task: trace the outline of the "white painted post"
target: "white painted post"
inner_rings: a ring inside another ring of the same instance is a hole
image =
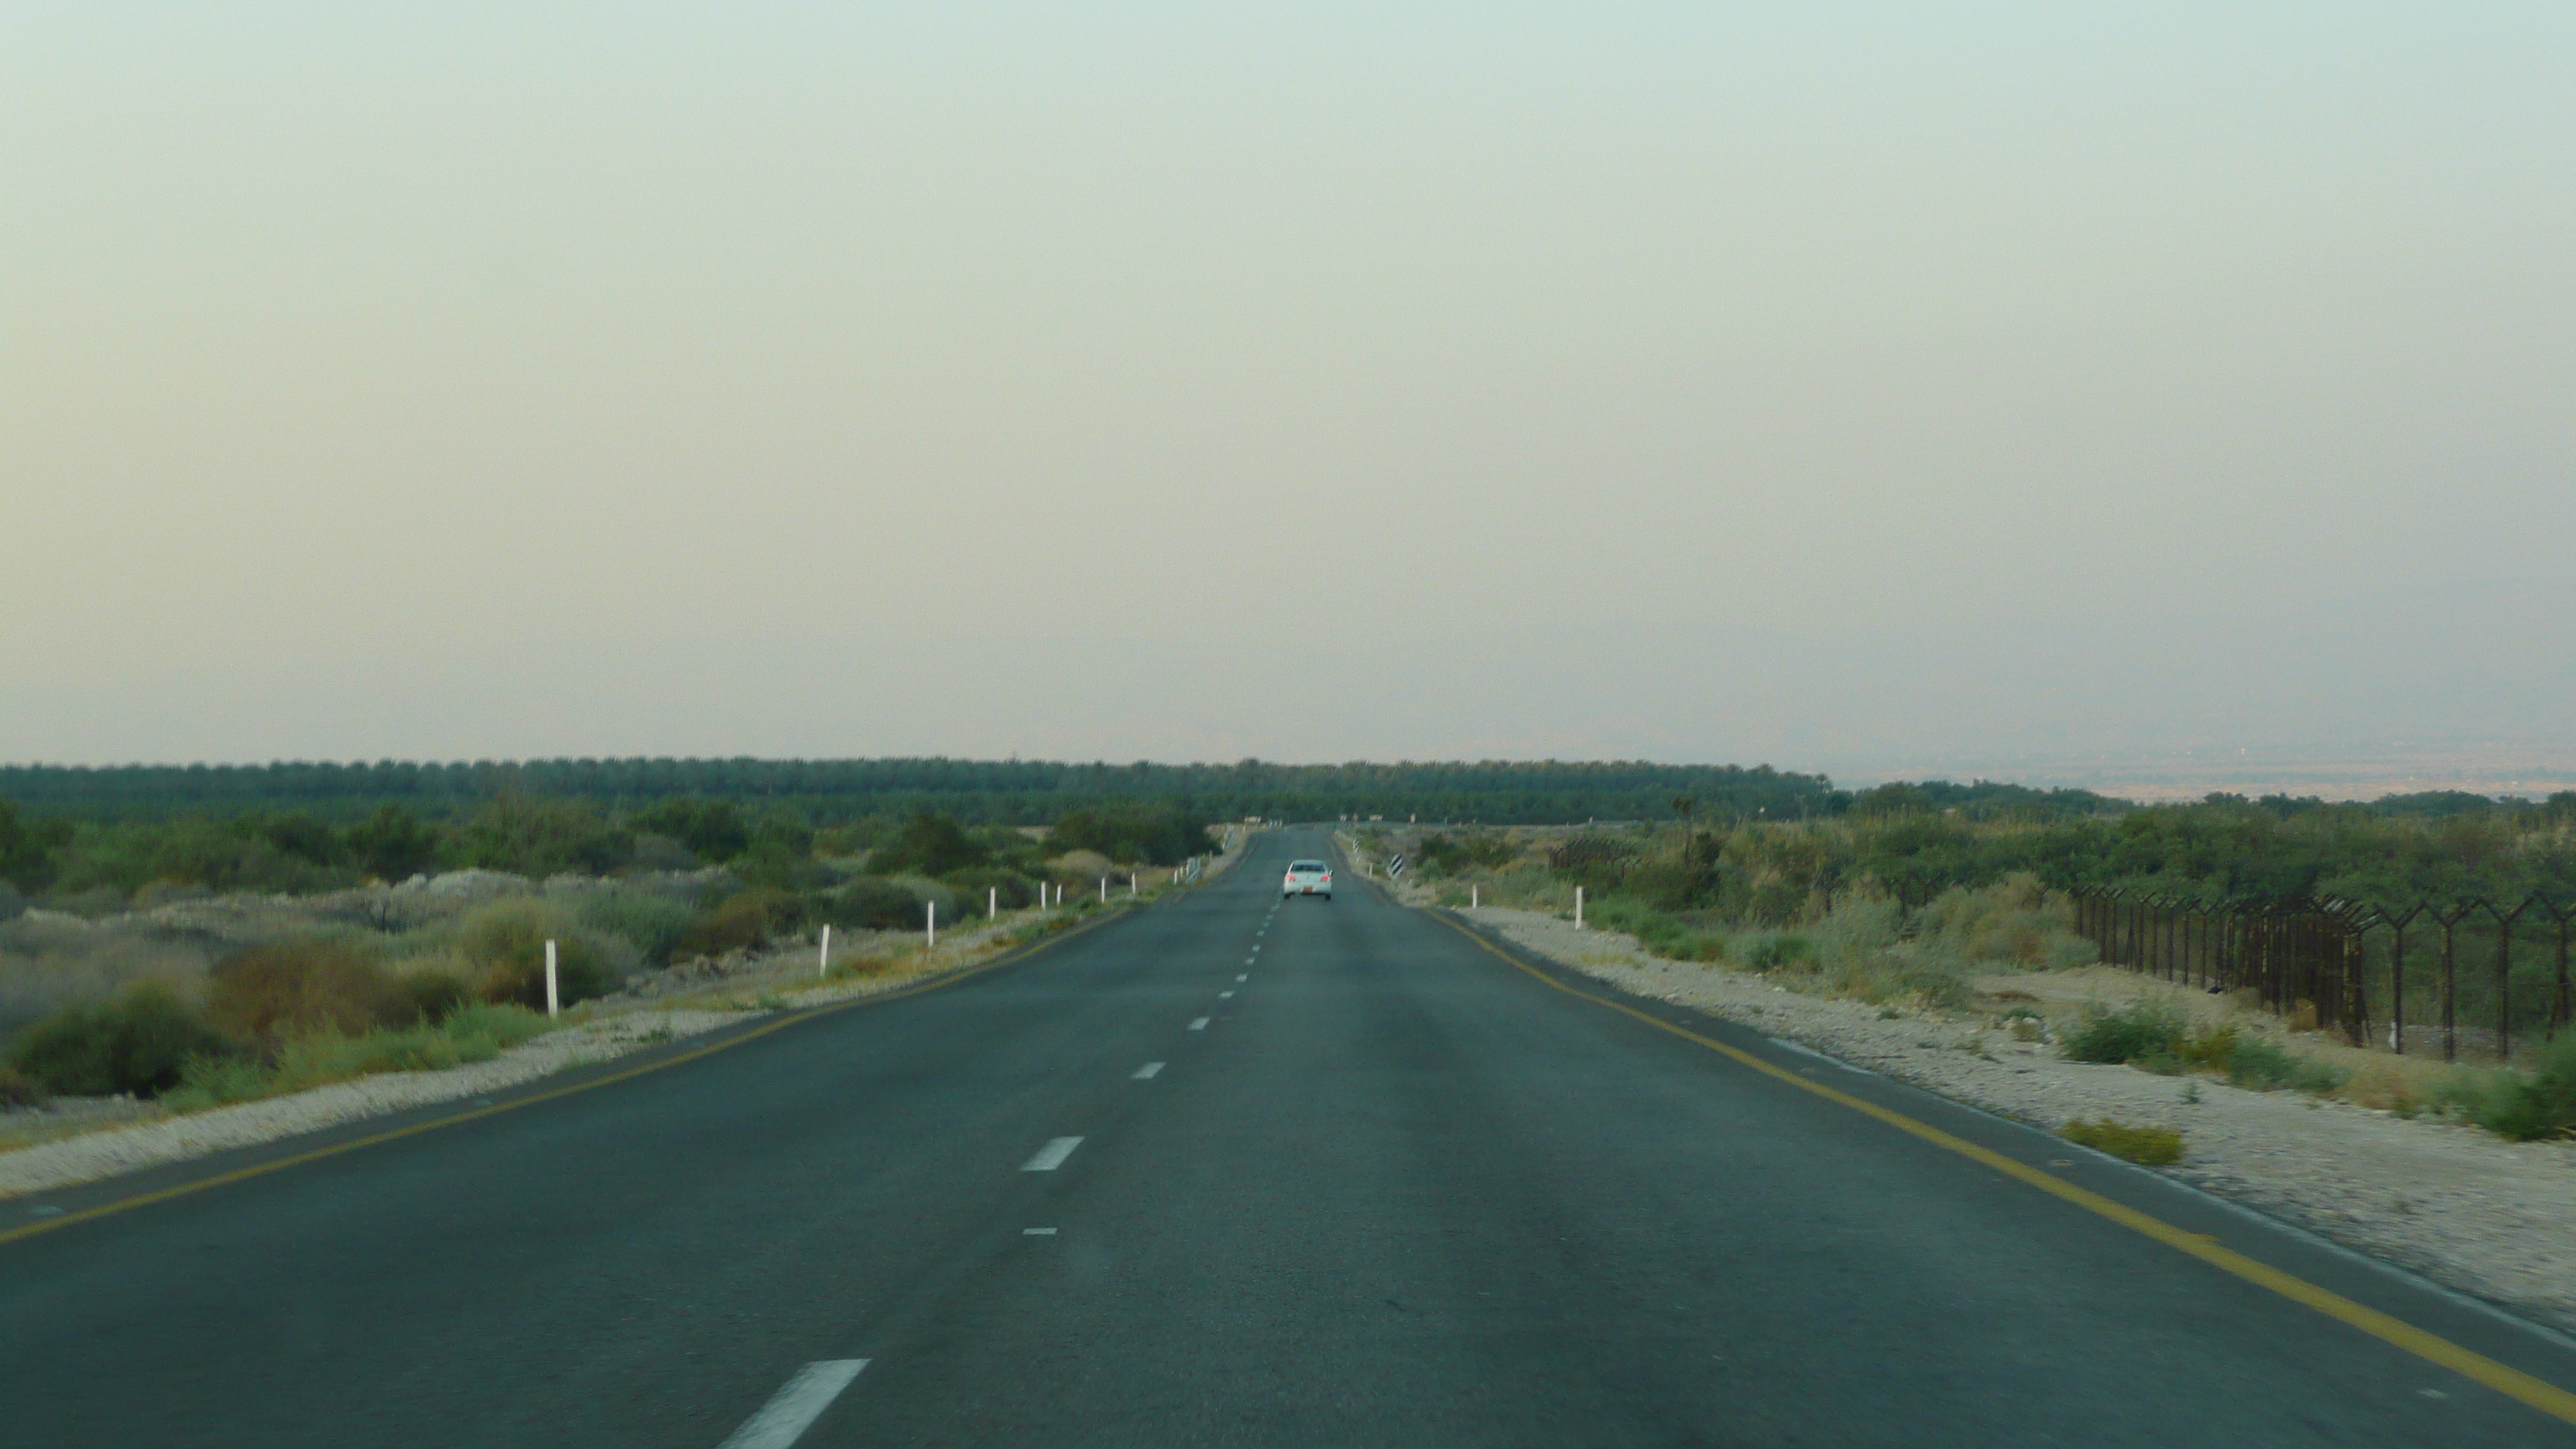
[[[1131,870],[1130,887],[1130,901],[1136,899],[1138,891],[1138,878],[1135,872]]]
[[[935,948],[936,941],[936,901],[925,902],[927,915],[927,946]]]
[[[827,977],[831,939],[831,925],[827,924],[822,928],[818,964],[818,979]]]
[[[547,1013],[550,1019],[556,1017],[559,1011],[557,948],[557,941],[550,939],[545,942],[545,980]]]
[[[1471,883],[1471,911],[1478,908],[1479,901],[1479,888],[1477,884]]]
[[[988,891],[988,921],[998,919],[998,886],[989,886]]]
[[[1105,906],[1108,898],[1107,893],[1108,877],[1104,876],[1100,878],[1100,902]]]
[[[1574,924],[1576,929],[1580,930],[1584,928],[1584,888],[1578,885],[1575,890],[1575,903]]]

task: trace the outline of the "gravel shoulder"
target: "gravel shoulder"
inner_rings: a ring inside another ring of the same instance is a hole
[[[1917,1012],[1799,995],[1746,971],[1657,959],[1628,937],[1532,912],[1485,907],[1454,912],[1530,950],[1630,993],[1692,1007],[1959,1101],[2054,1131],[2077,1119],[2107,1118],[2182,1131],[2188,1154],[2170,1175],[2540,1321],[2576,1331],[2576,1142],[2508,1143],[2478,1129],[2285,1092],[2251,1092],[2205,1077],[2166,1078],[2128,1067],[2067,1062],[2048,1043],[2020,1041],[1985,1013]],[[1980,1000],[2037,1001],[2052,1018],[2087,1001],[2112,1003],[2145,993],[2172,993],[2178,1006],[2200,1015],[2216,1009],[2208,1000],[2110,967],[1979,978]]]

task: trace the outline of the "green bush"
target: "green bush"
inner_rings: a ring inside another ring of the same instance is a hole
[[[44,1090],[56,1094],[96,1096],[127,1092],[150,1097],[177,1085],[189,1058],[230,1055],[234,1047],[197,1011],[158,983],[139,983],[100,1003],[63,1008],[25,1028],[10,1049],[8,1063]]]
[[[882,876],[908,872],[937,876],[984,863],[988,855],[986,849],[950,817],[925,811],[915,814],[895,835],[872,851],[866,866],[871,874]]]
[[[465,916],[458,931],[457,949],[476,975],[475,992],[482,1001],[542,1008],[545,1003],[544,945],[549,938],[558,944],[558,997],[565,1004],[605,994],[616,985],[612,978],[614,955],[607,938],[584,927],[558,904],[532,897],[516,896],[489,902]]]
[[[2321,1094],[2338,1088],[2349,1078],[2350,1073],[2327,1063],[2303,1058],[2270,1041],[2243,1033],[2231,1024],[2183,1046],[2184,1060],[2221,1072],[2231,1084],[2257,1090],[2296,1090]]]
[[[1740,938],[1731,954],[1748,969],[1763,973],[1813,960],[1814,954],[1813,942],[1804,935],[1786,932],[1754,932]]]
[[[2104,1118],[2092,1122],[2076,1121],[2068,1124],[2061,1133],[2067,1140],[2143,1165],[2161,1167],[2180,1162],[2185,1146],[2182,1133],[2166,1128],[2133,1126]]]
[[[646,963],[657,966],[668,964],[680,942],[697,923],[701,915],[695,907],[671,897],[644,890],[616,889],[588,893],[580,898],[575,909],[582,924],[632,944]]]
[[[822,898],[818,910],[820,920],[845,929],[909,931],[921,928],[924,914],[921,899],[901,884],[872,877],[861,877]]]
[[[2576,1034],[2566,1034],[2550,1043],[2529,1075],[2507,1072],[2491,1074],[2464,1091],[2454,1091],[2449,1104],[2485,1128],[2510,1140],[2523,1141],[2576,1136]]]
[[[2061,1054],[2068,1060],[2109,1064],[2136,1063],[2168,1066],[2168,1070],[2179,1070],[2188,1033],[2188,1022],[2171,1007],[2141,1000],[2113,1011],[2089,1010],[2084,1025],[2066,1039]]]
[[[209,975],[207,1016],[216,1028],[233,1038],[271,1051],[290,1038],[324,1030],[353,1034],[409,1022],[415,1014],[410,995],[369,957],[345,943],[325,939],[273,943],[244,950],[216,964]]]
[[[441,1070],[485,1060],[548,1029],[544,1017],[518,1005],[474,1005],[461,1008],[439,1024],[350,1036],[327,1030],[292,1040],[272,1059],[199,1056],[188,1059],[180,1083],[163,1098],[174,1111],[187,1111],[292,1092],[381,1072]]]

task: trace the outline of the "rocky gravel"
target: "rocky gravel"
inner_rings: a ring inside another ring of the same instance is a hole
[[[2066,1062],[2049,1041],[2024,1041],[1985,1012],[1910,1011],[1795,994],[1751,972],[1657,959],[1628,937],[1533,912],[1485,908],[1456,912],[1529,950],[1628,992],[1689,1006],[1959,1101],[2054,1131],[2079,1118],[2171,1127],[2185,1134],[2186,1158],[2170,1175],[2544,1322],[2576,1331],[2576,1142],[2509,1143],[2470,1126],[2393,1114],[2298,1093],[2246,1091],[2207,1077],[2165,1077],[2128,1067]],[[2123,972],[2096,967],[2088,987],[2105,995],[2166,989]],[[1981,1000],[2044,979],[2036,976],[1979,978]],[[2028,996],[2065,1000],[2063,984],[2057,989]],[[2207,1003],[2176,1000],[2199,1013]]]

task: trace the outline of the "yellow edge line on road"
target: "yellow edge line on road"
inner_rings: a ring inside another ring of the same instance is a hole
[[[875,1005],[924,994],[1025,959],[1053,945],[1094,928],[1115,917],[1101,917],[988,961],[932,980],[872,996],[801,1010],[728,1038],[663,1059],[565,1087],[382,1132],[18,1226],[0,1231],[0,1245],[366,1148],[597,1089],[697,1060],[802,1022],[857,1007]]]
[[[1516,959],[1446,915],[1433,916],[1500,960],[1561,992],[1610,1009],[1717,1052],[1746,1067],[1876,1119],[1927,1142],[1959,1154],[2291,1300],[2568,1423],[2576,1424],[2576,1396],[2543,1380],[2494,1361],[2394,1317],[2348,1299],[2130,1207],[2081,1188],[2007,1156],[1955,1136],[1905,1114],[1826,1085],[1740,1049],[1663,1020],[1618,1001],[1576,989]]]

